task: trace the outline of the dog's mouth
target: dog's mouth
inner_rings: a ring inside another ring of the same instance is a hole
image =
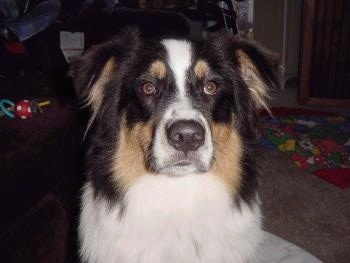
[[[189,161],[181,161],[174,163],[174,167],[175,166],[183,167],[188,166],[193,164]]]
[[[173,161],[168,162],[158,169],[159,173],[171,176],[182,176],[187,174],[202,173],[207,171],[207,169],[198,159],[194,158],[185,158],[179,159],[177,158]]]

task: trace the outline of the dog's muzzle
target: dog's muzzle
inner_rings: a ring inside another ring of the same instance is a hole
[[[189,106],[184,107],[183,105],[173,104],[165,111],[163,116],[156,127],[152,150],[155,170],[159,173],[173,176],[207,172],[210,167],[213,154],[213,147],[211,131],[209,124],[205,117],[198,111]]]
[[[168,143],[177,150],[184,153],[186,155],[191,151],[196,151],[199,147],[203,145],[205,140],[205,130],[201,123],[193,120],[180,120],[168,126],[166,130]]]

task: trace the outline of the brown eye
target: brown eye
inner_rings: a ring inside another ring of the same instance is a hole
[[[206,83],[204,87],[204,93],[208,94],[209,95],[215,95],[217,92],[217,87],[215,83],[211,81],[207,83]]]
[[[144,94],[149,96],[154,94],[156,91],[156,87],[150,82],[146,82],[148,83],[144,83],[142,86],[142,90]]]

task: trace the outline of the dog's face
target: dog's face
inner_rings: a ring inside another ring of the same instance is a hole
[[[163,40],[159,41],[143,40],[135,32],[124,32],[119,37],[91,49],[73,64],[72,73],[78,93],[91,106],[92,114],[88,127],[93,129],[92,136],[93,141],[89,154],[93,157],[94,167],[99,166],[96,172],[109,174],[119,186],[126,187],[144,173],[165,176],[182,176],[195,173],[208,173],[221,177],[233,190],[239,188],[242,183],[245,155],[245,143],[253,137],[257,111],[266,106],[267,88],[277,84],[275,68],[276,64],[266,52],[252,44],[238,41],[226,36],[214,38],[205,42],[193,42],[182,40]]]

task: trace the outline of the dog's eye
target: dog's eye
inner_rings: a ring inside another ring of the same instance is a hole
[[[155,86],[154,84],[150,82],[145,82],[147,83],[142,84],[142,90],[144,94],[148,96],[153,95],[157,91]]]
[[[217,92],[217,87],[215,83],[211,81],[207,82],[204,86],[204,90],[203,88],[205,94],[210,95],[215,95]]]

